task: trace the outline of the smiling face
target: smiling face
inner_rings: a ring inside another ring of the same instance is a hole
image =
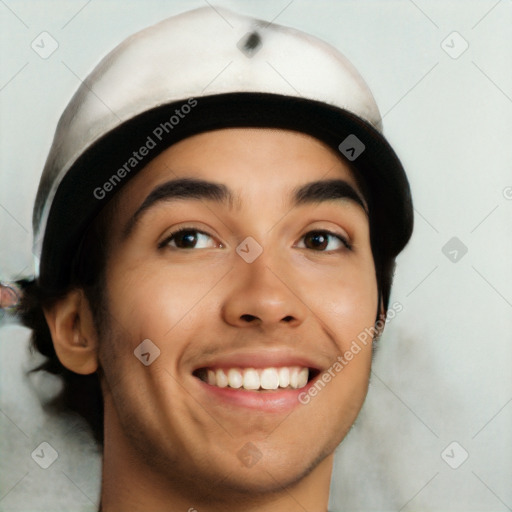
[[[243,128],[222,130],[197,135],[177,143],[156,158],[118,193],[117,208],[113,209],[106,272],[106,302],[109,310],[108,329],[101,334],[100,357],[105,404],[105,453],[121,452],[185,489],[189,483],[191,496],[203,489],[217,489],[219,493],[262,493],[293,485],[303,477],[331,466],[331,455],[356,418],[366,394],[371,362],[371,343],[363,348],[341,371],[333,373],[331,367],[363,330],[374,325],[379,302],[370,241],[368,218],[356,182],[348,167],[329,147],[306,135],[284,130]],[[316,384],[330,367],[334,376],[305,406],[298,397]],[[143,340],[141,360],[133,354]]]

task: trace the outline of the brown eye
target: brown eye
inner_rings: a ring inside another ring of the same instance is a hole
[[[304,244],[305,248],[323,252],[338,250],[345,248],[350,249],[350,246],[346,240],[340,235],[327,231],[312,231],[303,236]]]
[[[210,235],[196,229],[185,228],[177,231],[173,233],[162,242],[161,247],[168,246],[179,249],[199,249],[203,248],[214,247],[215,243]]]

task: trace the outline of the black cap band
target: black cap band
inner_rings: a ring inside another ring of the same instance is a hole
[[[229,127],[269,127],[293,130],[308,134],[322,141],[337,151],[340,144],[350,136],[355,136],[364,145],[364,149],[354,161],[348,163],[358,171],[368,195],[372,241],[378,241],[379,249],[385,257],[394,257],[403,249],[412,234],[413,214],[409,184],[402,166],[394,151],[384,137],[368,123],[347,111],[308,99],[261,93],[229,93],[190,99],[153,108],[127,121],[98,140],[80,156],[66,174],[55,193],[49,213],[42,243],[39,278],[40,285],[52,290],[61,290],[69,286],[71,263],[86,229],[104,206],[124,185],[153,159],[174,143],[198,133]],[[36,202],[35,217],[39,217],[41,205]],[[41,182],[40,190],[46,187]]]

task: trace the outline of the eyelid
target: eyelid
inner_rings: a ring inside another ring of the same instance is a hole
[[[336,237],[340,239],[347,249],[352,249],[352,245],[348,235],[340,233],[327,230],[328,231],[323,231],[328,234]]]
[[[309,222],[306,229],[303,232],[301,236],[304,236],[309,233],[314,232],[320,232],[329,234],[333,236],[338,237],[350,246],[352,245],[352,237],[347,230],[343,227],[337,222],[317,220],[318,221]]]

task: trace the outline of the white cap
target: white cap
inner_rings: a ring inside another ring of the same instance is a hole
[[[381,130],[381,117],[372,93],[358,72],[346,58],[332,46],[312,36],[293,29],[243,16],[221,9],[205,7],[164,20],[129,37],[105,57],[79,88],[62,116],[48,161],[65,171],[81,153],[97,139],[123,122],[153,107],[193,97],[199,97],[234,92],[263,92],[314,99],[352,112],[367,121],[377,129]],[[229,27],[219,13],[234,26]]]
[[[201,108],[201,100],[227,94],[268,94],[317,102],[338,109],[361,121],[362,130],[371,134],[371,138],[380,141],[379,153],[392,153],[393,167],[403,174],[400,163],[380,133],[382,129],[380,113],[368,86],[350,62],[332,46],[312,36],[290,28],[236,14],[224,9],[205,7],[172,17],[132,35],[107,55],[85,80],[71,100],[61,117],[43,173],[34,210],[35,249],[36,258],[40,256],[50,217],[81,215],[70,210],[72,203],[55,205],[57,193],[62,184],[88,155],[112,133],[156,108],[192,98],[200,101],[196,110]],[[74,176],[75,188],[89,186],[94,182],[88,172],[86,183]],[[88,222],[103,204],[98,204],[87,213]],[[95,202],[88,191],[90,201]],[[56,227],[53,244],[58,231]]]

